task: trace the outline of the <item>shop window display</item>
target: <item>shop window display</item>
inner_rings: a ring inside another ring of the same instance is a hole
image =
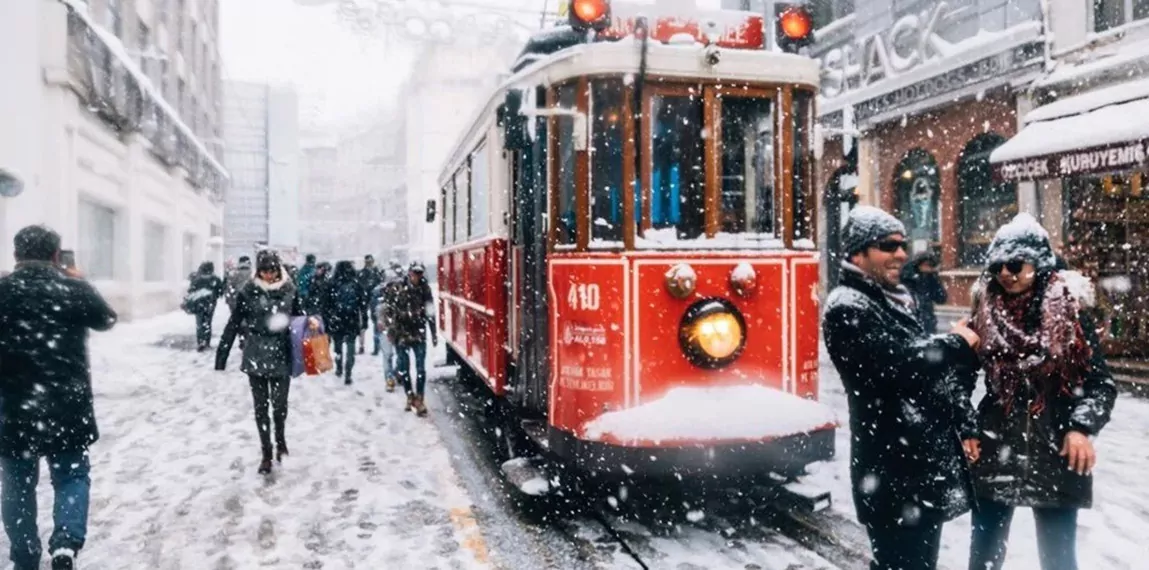
[[[936,250],[940,247],[940,214],[939,201],[941,184],[937,162],[930,153],[922,149],[909,150],[895,169],[893,182],[897,203],[897,214],[908,230],[913,254]]]
[[[959,158],[957,171],[959,195],[959,225],[961,236],[959,243],[959,264],[964,267],[980,267],[984,265],[986,251],[997,229],[1006,224],[1018,213],[1016,185],[1012,183],[1002,183],[994,181],[989,160],[990,153],[1005,142],[1005,138],[994,133],[984,133],[971,140],[964,148]]]

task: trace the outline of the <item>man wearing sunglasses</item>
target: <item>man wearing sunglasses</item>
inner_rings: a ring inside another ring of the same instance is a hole
[[[936,568],[942,524],[970,510],[971,487],[961,440],[976,432],[969,399],[964,383],[973,378],[978,362],[975,350],[980,338],[962,322],[945,335],[930,335],[915,315],[914,297],[900,282],[901,271],[908,258],[904,224],[882,210],[864,205],[851,210],[842,238],[844,258],[839,285],[830,293],[822,322],[826,347],[847,392],[850,416],[853,497],[860,522],[867,528],[873,554],[872,570],[924,570]]]

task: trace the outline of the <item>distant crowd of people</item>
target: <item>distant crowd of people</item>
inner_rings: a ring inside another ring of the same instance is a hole
[[[222,296],[231,311],[216,352],[216,370],[224,370],[233,344],[238,340],[243,355],[240,370],[249,376],[262,451],[259,473],[271,472],[273,458],[278,461],[288,454],[285,431],[292,366],[291,334],[288,325],[292,317],[308,317],[306,326],[329,336],[334,354],[334,373],[351,386],[357,354],[365,354],[367,330],[372,331],[372,356],[382,355],[386,387],[389,392],[402,384],[408,400],[404,409],[425,417],[426,348],[428,332],[435,346],[437,342],[433,297],[422,263],[414,262],[405,267],[393,261],[387,270],[377,266],[372,255],[364,256],[363,267],[357,271],[352,261],[318,262],[314,255],[307,255],[305,264],[297,269],[284,265],[276,251],[264,250],[257,253],[254,268],[249,257],[241,257],[222,279],[215,275],[212,263],[206,262],[190,278],[183,310],[195,315],[198,351],[211,349],[212,322],[218,301]],[[410,370],[415,367],[414,382]]]

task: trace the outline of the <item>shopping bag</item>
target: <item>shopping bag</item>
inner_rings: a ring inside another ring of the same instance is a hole
[[[312,376],[328,372],[334,367],[330,352],[330,345],[329,336],[322,334],[314,334],[316,335],[306,337],[303,342],[304,366],[306,374]]]
[[[301,317],[292,317],[290,321],[292,372],[291,374],[293,378],[301,376],[305,373],[304,356],[304,340],[311,336],[320,335],[325,334],[324,324],[321,318],[316,316],[315,317],[299,316]],[[310,318],[315,318],[319,324],[319,330],[313,331],[308,328],[308,322]]]

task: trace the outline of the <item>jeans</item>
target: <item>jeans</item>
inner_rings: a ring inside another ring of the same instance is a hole
[[[379,354],[381,350],[382,340],[383,333],[379,333],[376,319],[373,316],[370,321],[370,331],[372,331],[373,337],[373,355]]]
[[[396,351],[394,346],[386,336],[385,334],[376,332],[376,337],[380,338],[380,342],[383,364],[384,378],[389,379],[395,377],[396,367],[395,363]]]
[[[262,455],[264,459],[272,459],[272,446],[270,430],[272,421],[274,422],[275,438],[276,446],[282,449],[286,448],[285,435],[285,424],[288,413],[288,404],[290,384],[290,377],[264,376],[249,375],[249,382],[252,390],[255,418],[260,439]],[[268,412],[269,403],[272,410],[271,419]]]
[[[213,314],[205,312],[200,312],[195,314],[196,324],[196,332],[197,348],[204,348],[210,346],[212,331],[212,324]]]
[[[346,379],[350,382],[352,375],[352,371],[356,358],[356,335],[352,334],[333,336],[333,346],[335,353],[335,363],[337,372],[342,371]],[[344,349],[346,349],[346,365],[344,365]]]
[[[1004,562],[1014,507],[982,499],[973,513],[971,549],[969,570],[1000,570]],[[1078,568],[1076,558],[1077,508],[1033,508],[1036,526],[1039,557],[1041,570],[1074,570]]]
[[[426,380],[426,370],[425,366],[426,348],[426,343],[414,343],[412,344],[401,344],[397,346],[396,360],[397,374],[399,380],[408,395],[413,394],[423,398]],[[409,350],[414,354],[416,373],[416,384],[413,392],[412,389],[410,375],[410,361]]]
[[[901,527],[892,523],[884,525],[868,524],[866,527],[874,560],[870,563],[870,570],[936,570],[939,552],[942,527],[940,523],[923,523],[915,527]]]
[[[39,457],[25,458],[2,457],[0,461],[2,472],[2,495],[0,505],[4,527],[10,542],[10,558],[17,569],[38,569],[42,552],[37,523],[38,509],[36,491],[39,479]],[[49,540],[49,553],[59,549],[70,549],[79,553],[86,540],[91,481],[89,456],[86,449],[55,454],[47,457],[51,482],[55,493],[53,510],[54,530]]]

